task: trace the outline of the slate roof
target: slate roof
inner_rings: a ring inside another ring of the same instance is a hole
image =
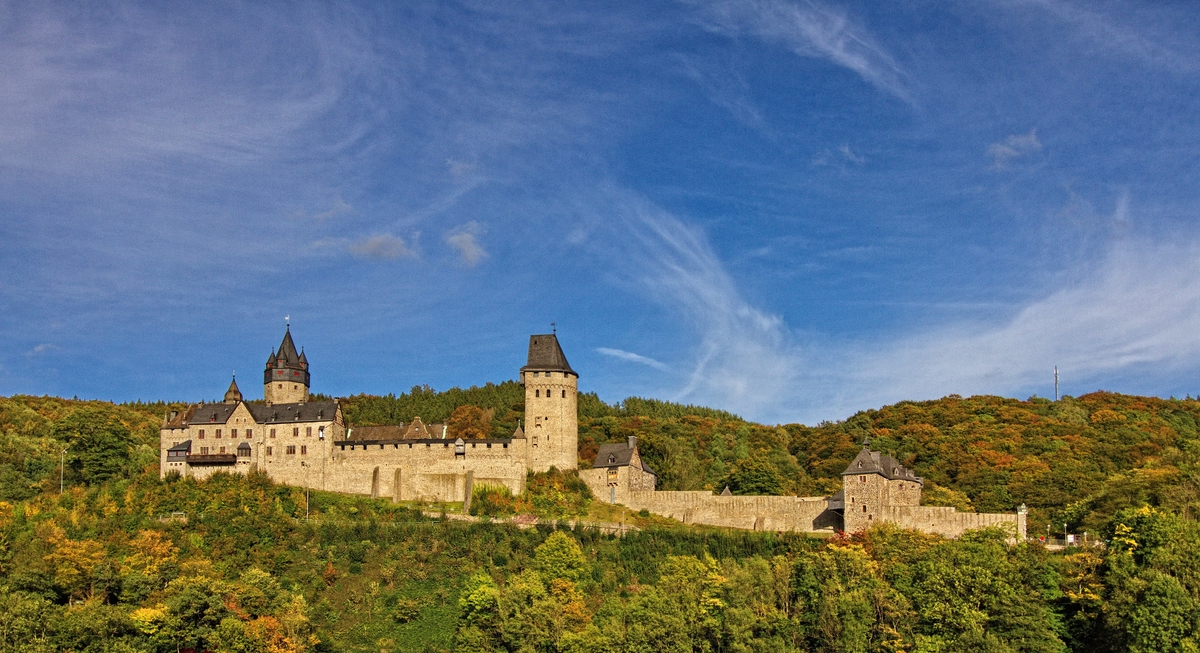
[[[236,383],[236,378],[233,378],[229,388],[225,394],[225,402],[238,402],[243,400],[243,396]]]
[[[356,426],[351,428],[348,440],[359,442],[370,442],[404,440],[444,439],[446,430],[445,425],[441,423],[426,425],[418,417],[408,424],[373,426]]]
[[[332,421],[337,413],[338,403],[334,400],[284,404],[245,404],[258,424]]]
[[[171,447],[168,450],[168,452],[189,452],[191,448],[191,440],[187,440]]]
[[[521,368],[521,371],[559,371],[568,373],[578,377],[577,373],[571,368],[559,344],[555,334],[539,334],[530,336],[530,342],[528,352],[527,365]]]
[[[293,340],[290,334],[290,325],[286,331],[278,351],[275,357],[277,361],[282,360],[285,367],[300,367],[301,361],[300,354],[298,353]]]
[[[627,466],[631,465],[634,452],[638,450],[634,441],[614,444],[606,444],[600,446],[593,464],[593,468],[603,468]],[[657,475],[649,466],[642,462],[641,469],[651,474]]]
[[[870,450],[865,444],[864,447],[842,474],[844,475],[877,473],[890,480],[912,480],[923,484],[923,480],[890,456]]]
[[[200,404],[195,406],[190,409],[191,414],[186,417],[185,424],[199,424],[203,423],[216,424],[225,424],[239,404],[235,403],[228,404],[224,403],[219,404]]]
[[[291,382],[302,382],[305,386],[310,386],[310,376],[307,359],[303,352],[298,352],[291,336],[289,325],[277,352],[273,350],[267,361],[264,372],[264,384],[278,381]],[[290,374],[283,371],[288,370]]]

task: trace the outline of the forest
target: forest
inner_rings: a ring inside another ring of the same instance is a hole
[[[993,512],[1030,507],[1030,535],[1090,532],[1100,546],[1049,551],[1036,539],[1011,546],[999,532],[980,531],[955,541],[887,527],[825,539],[794,534],[730,531],[642,519],[643,529],[617,538],[587,526],[521,528],[482,517],[474,524],[438,515],[438,506],[404,505],[275,485],[263,476],[217,476],[206,482],[157,475],[157,430],[164,413],[182,404],[126,404],[17,396],[0,399],[0,651],[905,651],[1200,651],[1199,401],[1096,393],[1057,401],[977,397],[905,402],[815,426],[755,424],[723,411],[634,398],[610,406],[592,395],[580,395],[580,458],[585,467],[599,445],[635,434],[663,489],[730,489],[737,493],[821,494],[837,490],[841,472],[866,440],[926,477],[925,502]],[[422,387],[400,396],[345,398],[342,405],[351,424],[449,420],[463,406],[480,410],[497,434],[522,418],[520,386],[503,384],[441,393]],[[589,516],[597,509],[572,473],[555,472],[531,477],[527,495],[485,500],[500,513],[529,512],[551,517]]]

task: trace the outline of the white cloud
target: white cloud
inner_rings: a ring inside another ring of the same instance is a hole
[[[1010,318],[993,324],[965,323],[863,347],[847,355],[853,373],[839,402],[845,411],[852,404],[862,407],[908,398],[931,398],[950,394],[996,393],[1002,395],[1047,385],[1054,364],[1080,381],[1102,382],[1106,375],[1135,371],[1151,365],[1164,369],[1189,369],[1200,365],[1200,342],[1194,326],[1200,322],[1200,248],[1193,245],[1165,245],[1147,242],[1122,244],[1091,272],[1080,274],[1080,280],[1029,303]]]
[[[35,346],[26,353],[26,355],[31,356],[53,351],[61,350],[61,347],[50,343],[42,343]]]
[[[953,322],[915,332],[886,334],[873,341],[850,341],[833,334],[796,334],[781,318],[747,301],[702,233],[641,198],[619,193],[609,201],[629,239],[609,238],[608,247],[619,247],[633,281],[653,300],[677,312],[681,320],[694,329],[693,358],[683,386],[675,389],[671,398],[727,409],[764,422],[841,419],[856,411],[908,399],[931,399],[947,395],[1047,393],[1055,364],[1081,393],[1104,385],[1105,380],[1151,370],[1157,373],[1200,368],[1200,245],[1125,241],[1092,266],[1059,273],[1072,279],[1014,309],[1011,305],[992,305],[987,318]],[[1114,216],[1126,216],[1130,210],[1126,194],[1118,199]],[[630,360],[639,355],[614,350],[601,352]]]
[[[791,400],[787,395],[795,385],[802,358],[782,320],[749,304],[741,295],[702,233],[642,198],[623,191],[611,191],[600,203],[615,214],[596,217],[596,221],[621,230],[608,238],[594,239],[595,246],[620,248],[607,254],[623,263],[620,269],[652,299],[677,312],[697,336],[691,360],[677,366],[689,368],[682,387],[664,390],[675,400],[717,406],[750,415],[768,415]]]
[[[1042,149],[1042,145],[1036,134],[1036,130],[1032,129],[1028,134],[1010,135],[1003,141],[989,145],[987,153],[993,159],[993,168],[999,170],[1007,169],[1011,161],[1021,157],[1038,151]]]
[[[897,62],[860,26],[854,24],[842,11],[812,2],[795,3],[784,0],[719,0],[712,2],[686,2],[696,7],[703,19],[703,24],[710,30],[732,36],[747,34],[771,43],[777,43],[800,56],[823,58],[851,70],[873,85],[907,102],[913,101],[906,87],[906,75]]]
[[[663,363],[652,358],[640,355],[635,353],[613,348],[599,347],[596,351],[607,356],[644,365],[663,371],[669,371],[669,368]]]
[[[1032,7],[1040,10],[1068,26],[1081,39],[1102,50],[1172,69],[1189,72],[1197,69],[1197,57],[1193,35],[1189,30],[1170,18],[1170,6],[1153,6],[1157,10],[1165,10],[1155,26],[1149,17],[1156,13],[1134,3],[1135,13],[1126,17],[1116,13],[1119,6],[1109,3],[1078,3],[1059,0],[994,0],[997,4],[1013,7]],[[1191,7],[1181,4],[1181,10],[1189,19]],[[1095,11],[1097,6],[1115,10],[1105,12]],[[1181,32],[1171,29],[1174,21],[1174,27],[1183,27]]]
[[[380,234],[357,241],[351,244],[349,248],[353,254],[365,258],[394,260],[404,257],[415,257],[415,251],[407,245],[404,240],[396,236],[388,234]]]
[[[812,161],[813,165],[820,166],[833,166],[845,169],[847,163],[860,166],[866,163],[866,157],[855,153],[847,144],[843,144],[834,150],[825,149],[813,157]]]
[[[463,225],[446,236],[446,242],[458,251],[463,263],[469,266],[474,266],[488,256],[486,252],[477,240],[483,229],[478,223],[473,221]]]

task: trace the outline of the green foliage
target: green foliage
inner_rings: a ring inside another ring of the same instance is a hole
[[[726,482],[732,493],[742,495],[775,495],[780,494],[784,484],[778,469],[763,456],[753,456],[740,461],[729,475]]]
[[[582,581],[589,570],[587,562],[578,541],[560,531],[552,534],[541,544],[535,548],[533,566],[544,582],[548,583],[555,579],[565,579],[575,582]]]
[[[433,519],[383,501],[313,492],[311,522],[305,522],[303,490],[274,485],[262,475],[157,480],[157,427],[169,404],[113,404],[27,397],[0,398],[0,650],[28,651],[319,650],[640,651],[1196,651],[1200,638],[1200,434],[1200,403],[1098,393],[1056,402],[979,397],[896,404],[831,425],[769,427],[671,404],[608,404],[581,394],[581,458],[600,444],[637,436],[646,462],[660,472],[661,488],[697,489],[737,479],[737,491],[809,494],[833,491],[864,437],[927,477],[925,503],[1004,511],[1023,501],[1033,509],[1030,533],[1062,519],[1109,541],[1107,548],[1048,553],[1036,543],[1009,546],[1000,532],[979,532],[954,541],[886,527],[825,542],[799,535],[701,529],[652,529],[614,538],[581,528],[571,532]],[[511,511],[562,517],[585,513],[588,497],[576,474],[553,472],[528,477],[526,494],[505,498]],[[519,419],[523,394],[516,384],[449,393],[415,392],[406,406],[444,405],[446,418],[460,405],[494,411],[492,433]],[[358,407],[387,416],[402,402],[366,399]],[[58,456],[69,441],[66,492],[58,496]],[[173,511],[187,514],[187,522],[166,519]]]
[[[474,515],[494,517],[518,514],[532,514],[542,518],[558,519],[586,514],[591,498],[591,491],[574,470],[564,472],[552,468],[546,472],[527,474],[525,494],[514,496],[505,486],[477,485],[473,488],[470,513]]]

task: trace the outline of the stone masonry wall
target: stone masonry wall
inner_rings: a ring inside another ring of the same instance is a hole
[[[667,516],[689,524],[699,524],[762,531],[783,531],[810,532],[818,530],[831,530],[840,523],[840,518],[828,509],[828,500],[823,497],[750,496],[720,496],[707,491],[631,491],[626,494],[625,505],[634,510],[644,509],[656,514]]]
[[[524,491],[526,474],[526,445],[524,440],[469,440],[464,443],[464,455],[456,457],[454,440],[424,440],[395,443],[357,443],[349,446],[335,445],[320,475],[322,489],[335,492],[391,498],[395,501],[406,500],[422,500],[456,502],[465,500],[467,479],[471,478],[473,483],[506,487],[516,495]],[[277,479],[282,482],[296,484],[294,480]]]
[[[955,508],[949,507],[919,506],[891,506],[880,509],[878,519],[892,523],[900,527],[938,534],[952,538],[958,537],[967,531],[995,526],[1008,526],[1012,528],[1016,541],[1024,540],[1026,536],[1026,515],[1019,513],[1007,514],[958,512]]]

